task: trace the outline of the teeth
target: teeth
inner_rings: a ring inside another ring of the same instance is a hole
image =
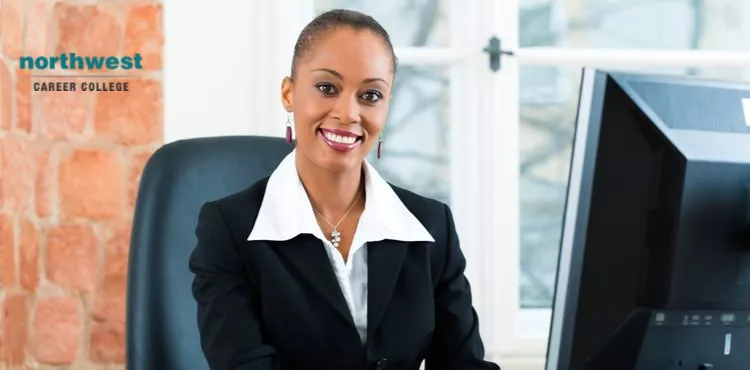
[[[329,132],[326,132],[325,135],[326,138],[332,141],[343,144],[351,144],[355,142],[356,141],[356,137],[344,136],[333,134]]]

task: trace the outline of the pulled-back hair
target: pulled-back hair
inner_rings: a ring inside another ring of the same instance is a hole
[[[333,9],[319,15],[306,25],[300,33],[295,45],[291,69],[291,78],[295,79],[298,61],[306,55],[310,50],[314,42],[321,36],[330,30],[343,27],[349,27],[355,30],[368,30],[382,38],[391,54],[392,60],[392,73],[396,73],[398,62],[388,33],[373,17],[354,10],[338,9]]]

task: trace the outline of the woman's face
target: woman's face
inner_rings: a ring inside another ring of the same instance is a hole
[[[298,153],[317,166],[336,172],[358,169],[361,163],[377,141],[386,120],[393,78],[391,54],[385,43],[380,37],[368,30],[355,30],[349,26],[330,30],[314,41],[307,53],[297,63],[295,80],[284,79],[282,86],[282,101],[286,109],[294,114],[296,146]]]

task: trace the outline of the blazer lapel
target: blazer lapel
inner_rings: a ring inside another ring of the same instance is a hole
[[[281,253],[300,271],[304,279],[312,285],[331,305],[334,310],[346,321],[354,325],[352,317],[332,267],[324,246],[320,240],[309,234],[302,234],[287,242],[281,242],[277,249]]]
[[[406,242],[388,240],[368,243],[368,319],[367,332],[368,338],[371,338],[378,326],[388,305],[397,279],[401,270],[407,249],[409,244]]]

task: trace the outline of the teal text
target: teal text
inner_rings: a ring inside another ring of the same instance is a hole
[[[142,56],[137,53],[132,56],[117,57],[115,56],[79,56],[74,53],[65,53],[58,56],[50,56],[36,57],[24,56],[20,58],[20,69],[25,70],[54,70],[58,69],[67,70],[100,70],[104,69],[113,70],[121,70],[142,69]]]

